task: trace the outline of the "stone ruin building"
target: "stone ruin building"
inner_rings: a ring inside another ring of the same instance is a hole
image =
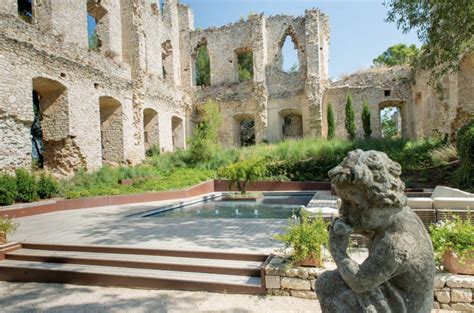
[[[271,142],[307,136],[325,137],[327,132],[326,112],[328,103],[333,103],[336,119],[336,136],[345,137],[344,120],[344,107],[348,93],[352,94],[356,117],[360,115],[363,100],[368,100],[372,113],[373,136],[380,136],[380,110],[389,106],[400,108],[402,136],[410,138],[427,136],[437,132],[450,134],[473,115],[474,83],[474,54],[468,54],[461,59],[461,71],[446,78],[442,97],[426,84],[428,73],[412,73],[409,68],[373,69],[351,75],[335,82],[329,81],[328,72],[330,31],[328,17],[316,9],[306,10],[304,16],[297,17],[282,15],[268,17],[253,14],[247,19],[229,25],[201,30],[195,28],[191,9],[175,0],[165,0],[163,7],[151,0],[1,0],[0,8],[0,169],[7,170],[31,166],[40,140],[43,167],[59,176],[67,176],[79,169],[94,170],[105,164],[135,164],[144,159],[146,149],[154,145],[164,152],[185,148],[199,117],[199,109],[209,98],[217,101],[223,121],[220,137],[224,146],[240,146],[243,122],[252,122],[255,142]],[[195,59],[198,52],[204,46],[210,61],[210,86],[196,86]],[[287,36],[292,40],[298,56],[298,71],[286,72],[282,69],[282,46]],[[252,53],[253,75],[250,80],[240,81],[237,69],[241,53]],[[98,48],[95,52],[89,48],[88,15],[95,19]],[[362,124],[356,118],[358,135],[362,135]]]

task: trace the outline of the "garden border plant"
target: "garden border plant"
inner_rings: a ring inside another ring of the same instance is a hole
[[[9,218],[6,216],[4,217],[0,216],[0,245],[5,244],[6,244],[7,240],[7,236],[11,234],[18,228],[19,224],[14,221],[13,219]]]
[[[290,219],[289,224],[284,234],[278,234],[274,236],[275,239],[283,242],[286,248],[291,248],[291,265],[296,266],[323,266],[323,247],[327,247],[329,238],[328,231],[327,232],[328,223],[323,218],[321,214],[316,217],[311,218],[303,211],[301,211],[299,220],[297,221]]]
[[[474,225],[471,221],[471,214],[469,211],[467,219],[463,220],[459,216],[455,216],[450,220],[444,220],[430,226],[430,235],[435,253],[435,259],[438,265],[442,265],[451,272],[468,271],[471,275],[474,274]],[[457,267],[461,266],[462,268],[463,263],[471,267],[470,269],[458,269]],[[449,259],[454,258],[459,260],[459,264],[452,264]]]

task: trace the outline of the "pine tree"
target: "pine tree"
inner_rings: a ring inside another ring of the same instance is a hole
[[[348,135],[349,140],[354,140],[355,138],[356,129],[355,122],[355,115],[352,104],[352,98],[350,94],[349,94],[347,98],[347,100],[345,108],[345,127],[347,131]]]
[[[333,104],[329,103],[327,109],[327,119],[328,129],[327,138],[330,139],[334,138],[335,127],[334,114],[333,110],[332,105]]]
[[[363,108],[361,115],[362,123],[365,137],[367,138],[371,137],[372,132],[371,125],[371,115],[367,101],[364,101]]]

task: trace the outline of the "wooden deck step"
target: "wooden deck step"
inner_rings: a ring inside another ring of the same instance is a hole
[[[261,262],[251,261],[227,260],[184,257],[157,256],[151,255],[130,254],[100,253],[76,251],[41,250],[39,249],[21,249],[12,252],[6,253],[4,258],[12,260],[42,262],[93,265],[150,269],[156,269],[174,271],[182,271],[232,275],[255,276],[260,276],[260,270]]]
[[[231,253],[223,251],[192,251],[153,249],[117,246],[75,245],[68,245],[33,243],[17,243],[0,250],[0,280],[7,281],[67,283],[73,284],[143,288],[191,290],[251,294],[261,294],[265,292],[262,266],[269,260],[268,256],[263,254]]]
[[[7,281],[39,282],[56,283],[67,283],[85,285],[128,287],[187,290],[193,290],[251,294],[259,294],[263,292],[260,277],[214,274],[179,271],[171,271],[151,269],[75,264],[56,263],[46,262],[23,261],[6,259],[0,263],[0,280]]]

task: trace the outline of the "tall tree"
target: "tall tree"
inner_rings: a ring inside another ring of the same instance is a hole
[[[398,44],[390,47],[379,56],[373,60],[374,65],[381,65],[392,66],[409,64],[415,59],[419,52],[419,49],[413,44],[409,46],[402,44]]]
[[[416,66],[422,69],[427,69],[432,70],[432,81],[445,74],[459,69],[459,58],[466,50],[471,48],[474,44],[474,0],[385,0],[385,5],[389,7],[387,20],[394,23],[406,33],[412,30],[416,30],[418,37],[423,43],[422,52],[416,62]]]
[[[328,129],[327,138],[330,139],[334,138],[335,128],[334,114],[333,110],[332,105],[331,103],[328,103],[327,112],[327,119]]]
[[[354,140],[355,138],[356,132],[355,119],[355,115],[352,103],[352,98],[350,93],[347,98],[347,100],[345,108],[345,127],[347,131],[348,135],[349,140]]]
[[[369,139],[372,133],[371,124],[371,115],[367,101],[364,101],[363,108],[361,115],[362,123],[364,131],[364,136]]]

